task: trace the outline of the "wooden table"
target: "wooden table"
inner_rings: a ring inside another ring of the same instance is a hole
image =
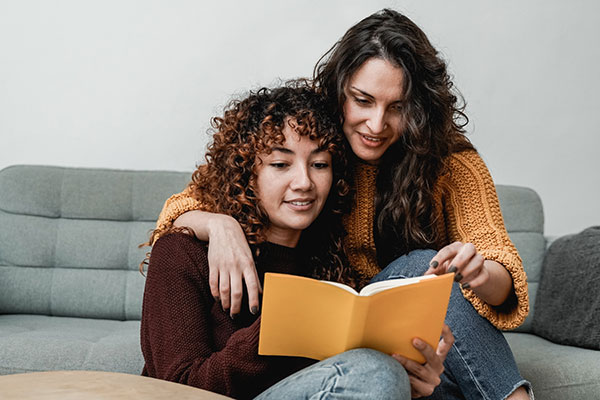
[[[185,400],[189,399],[200,400],[222,400],[230,398],[224,396],[189,386],[152,378],[129,374],[97,371],[50,371],[48,372],[35,372],[0,376],[0,399],[5,400],[117,400],[137,400],[150,399]]]

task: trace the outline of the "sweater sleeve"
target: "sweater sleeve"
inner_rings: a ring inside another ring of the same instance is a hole
[[[159,215],[156,225],[154,239],[154,243],[149,243],[152,245],[171,228],[175,220],[181,215],[188,211],[195,210],[206,210],[202,203],[194,198],[191,194],[189,186],[181,192],[173,195],[164,203],[162,210]]]
[[[210,317],[214,301],[208,288],[206,250],[201,243],[184,234],[176,233],[167,235],[157,241],[151,254],[144,295],[141,328],[141,345],[146,364],[144,370],[148,376],[189,385],[230,396],[238,397],[241,389],[260,383],[260,376],[267,370],[267,359],[258,355],[258,343],[260,318],[247,327],[236,330],[231,320],[223,313],[224,321],[220,322]],[[215,327],[218,323],[230,327],[231,334],[222,348],[216,349]]]
[[[436,187],[439,208],[442,208],[443,217],[437,221],[445,227],[440,227],[442,232],[446,232],[447,243],[458,241],[472,243],[485,259],[495,261],[503,265],[512,277],[514,291],[504,305],[495,307],[484,302],[471,289],[463,289],[463,294],[473,305],[479,313],[499,329],[513,329],[522,324],[529,311],[529,304],[527,282],[521,259],[505,228],[495,187],[489,171],[480,156],[474,151],[465,151],[451,155],[448,160],[449,172],[441,176]]]

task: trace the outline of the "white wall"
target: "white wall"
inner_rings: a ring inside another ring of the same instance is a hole
[[[553,235],[575,232],[600,222],[600,158],[596,156],[600,143],[598,132],[600,113],[600,45],[600,26],[597,22],[600,4],[592,0],[560,1],[483,1],[479,0],[437,1],[277,1],[160,1],[0,0],[0,168],[21,163],[130,169],[192,170],[203,154],[209,117],[219,114],[230,95],[283,78],[311,75],[314,62],[356,21],[387,5],[406,13],[424,29],[449,62],[457,85],[467,99],[471,136],[489,166],[497,183],[524,185],[534,188],[544,200],[547,233]]]

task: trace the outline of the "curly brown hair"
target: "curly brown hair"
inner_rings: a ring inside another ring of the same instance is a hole
[[[436,224],[431,219],[433,207],[433,187],[440,174],[444,173],[444,159],[454,152],[475,148],[464,134],[468,119],[464,113],[464,100],[454,88],[445,63],[421,29],[407,17],[393,10],[384,9],[364,19],[349,29],[346,33],[318,62],[314,71],[314,79],[319,89],[328,96],[330,110],[343,120],[344,90],[351,76],[369,59],[380,58],[402,69],[405,78],[403,90],[404,96],[403,119],[406,125],[401,139],[389,148],[380,161],[375,203],[377,212],[375,231],[377,237],[396,246],[378,246],[377,251],[380,265],[385,265],[396,257],[413,249],[439,245],[440,233],[435,230]]]
[[[313,276],[320,279],[352,281],[353,272],[347,267],[341,243],[344,232],[340,216],[348,210],[349,185],[345,175],[347,171],[347,149],[339,128],[339,123],[327,112],[324,96],[317,93],[307,80],[294,80],[276,88],[264,88],[251,92],[241,100],[232,100],[225,109],[223,117],[214,117],[211,121],[212,140],[205,155],[206,163],[197,167],[188,188],[192,196],[203,204],[205,209],[213,212],[232,216],[239,222],[253,251],[255,257],[259,256],[261,245],[266,239],[265,233],[269,226],[269,218],[260,204],[257,194],[257,154],[270,154],[272,146],[285,142],[283,131],[287,123],[299,136],[307,136],[332,155],[333,184],[323,210],[317,218],[302,234],[298,246],[306,250],[298,253],[311,255],[306,261],[311,265]]]

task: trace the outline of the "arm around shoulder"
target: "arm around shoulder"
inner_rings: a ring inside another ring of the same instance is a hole
[[[205,208],[202,203],[193,197],[188,186],[184,191],[173,195],[164,203],[161,213],[159,215],[154,232],[153,232],[150,245],[152,245],[162,236],[174,226],[181,226],[174,223],[181,216],[189,211],[196,210],[201,210]]]

